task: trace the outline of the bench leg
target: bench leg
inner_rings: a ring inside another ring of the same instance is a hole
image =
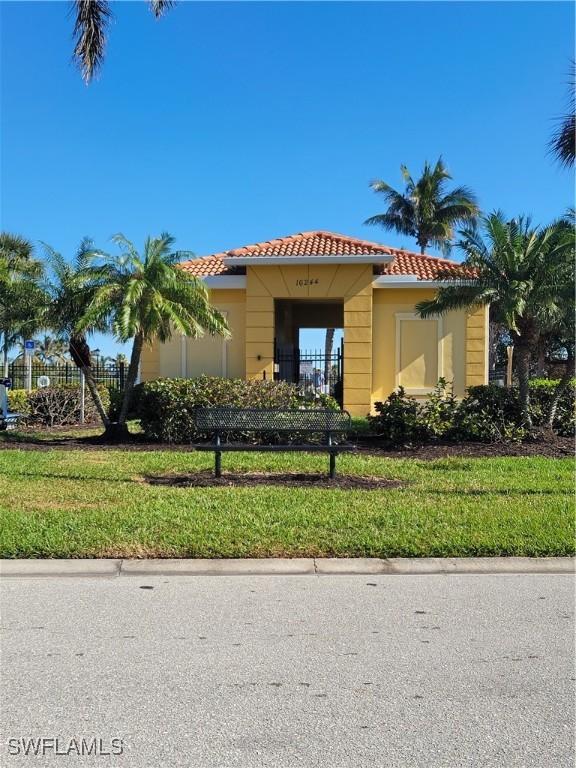
[[[222,455],[220,451],[215,451],[215,467],[214,474],[216,478],[221,478],[222,471],[221,470],[221,457]]]
[[[336,454],[332,453],[330,453],[329,475],[332,480],[336,477]]]

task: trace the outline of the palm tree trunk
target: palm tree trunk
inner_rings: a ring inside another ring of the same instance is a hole
[[[110,420],[104,407],[98,391],[97,383],[94,377],[90,363],[90,350],[85,338],[82,336],[72,336],[69,345],[69,351],[73,361],[78,368],[82,370],[88,388],[93,401],[104,426],[107,431],[110,424]]]
[[[531,351],[531,346],[526,338],[519,337],[514,346],[514,352],[516,363],[519,385],[519,398],[523,424],[529,429],[533,428],[530,412],[530,401],[529,382]]]
[[[127,432],[127,428],[124,430],[131,402],[133,390],[136,382],[144,340],[141,333],[137,333],[134,339],[131,356],[124,389],[122,403],[118,419],[119,429]]]
[[[103,405],[95,378],[94,378],[92,370],[90,366],[82,365],[81,369],[84,375],[85,381],[93,401],[95,405],[104,427],[108,429],[111,422]]]
[[[545,378],[547,373],[546,368],[546,344],[545,339],[540,339],[537,349],[537,376],[540,377]]]
[[[325,367],[324,374],[325,384],[328,385],[330,380],[332,360],[333,346],[335,330],[334,328],[326,328],[325,345]]]
[[[574,376],[574,351],[569,349],[565,371],[556,387],[545,418],[544,427],[548,432],[552,432],[554,420],[560,399],[568,387],[571,380]]]
[[[3,334],[4,338],[3,349],[3,369],[4,373],[3,374],[4,378],[7,378],[9,374],[8,353],[9,350],[8,335],[5,331]]]

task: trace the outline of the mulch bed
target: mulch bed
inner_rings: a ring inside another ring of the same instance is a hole
[[[560,458],[573,457],[575,453],[574,439],[565,437],[557,437],[553,440],[541,440],[521,443],[495,444],[467,442],[456,444],[432,444],[410,447],[393,447],[380,445],[376,442],[358,444],[358,451],[369,455],[393,458],[410,458],[422,460],[432,460],[451,457],[466,458],[528,457],[537,457]]]
[[[214,478],[212,471],[201,471],[191,474],[155,476],[144,476],[144,482],[156,486],[179,487],[244,487],[265,486],[302,487],[326,489],[355,490],[377,490],[395,488],[404,485],[399,481],[370,476],[338,475],[332,480],[327,474],[284,473],[244,473],[240,474],[226,473],[220,478]]]
[[[397,447],[384,444],[376,437],[359,435],[356,443],[358,452],[370,455],[392,458],[413,458],[421,460],[432,460],[450,457],[468,458],[525,457],[535,456],[554,458],[574,457],[574,438],[556,437],[552,440],[536,440],[522,443],[500,444],[472,443],[448,444],[434,444],[409,447],[401,446]],[[147,442],[143,435],[134,435],[130,442],[118,443],[103,442],[100,437],[58,437],[56,428],[51,439],[39,440],[30,435],[30,440],[26,439],[26,431],[20,431],[16,439],[10,439],[10,432],[0,433],[0,450],[12,449],[31,450],[90,450],[173,451],[187,452],[195,449],[187,445],[173,445]],[[62,431],[73,432],[75,427],[64,427]],[[78,427],[79,433],[84,428]]]

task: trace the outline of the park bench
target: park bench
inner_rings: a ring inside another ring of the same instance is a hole
[[[334,479],[336,472],[336,457],[339,452],[353,450],[352,446],[336,442],[338,438],[342,438],[351,428],[350,414],[345,411],[302,409],[276,410],[270,409],[219,407],[197,407],[195,411],[195,425],[198,432],[212,435],[212,442],[192,445],[196,450],[213,451],[215,455],[215,477],[221,477],[221,454],[225,451],[307,451],[325,452],[329,454],[329,476]],[[251,433],[270,437],[290,433],[295,433],[302,438],[302,442],[294,443],[289,442],[268,444],[239,442],[233,437],[239,434]],[[233,441],[227,441],[231,435]]]
[[[0,430],[5,430],[14,428],[18,425],[19,420],[23,418],[23,414],[12,412],[8,410],[8,391],[11,386],[11,379],[0,379]]]

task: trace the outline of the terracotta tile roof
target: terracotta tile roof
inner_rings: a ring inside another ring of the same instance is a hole
[[[181,269],[197,277],[203,277],[221,275],[226,275],[243,274],[245,270],[239,267],[234,268],[230,268],[225,265],[222,259],[221,255],[212,255],[183,262],[178,265]]]
[[[463,268],[460,263],[448,259],[430,256],[393,248],[394,258],[392,262],[384,265],[378,270],[378,274],[385,275],[416,275],[418,280],[434,280],[440,277],[456,277],[473,276],[472,272]]]
[[[367,255],[391,255],[391,249],[380,244],[331,232],[321,231],[310,231],[296,234],[230,250],[218,255],[228,258],[251,256],[255,257],[294,256]]]
[[[344,235],[322,231],[310,231],[275,239],[222,252],[181,263],[181,268],[198,277],[243,274],[246,268],[240,266],[226,266],[223,260],[250,256],[255,258],[262,257],[303,256],[343,256],[382,255],[394,257],[392,262],[375,267],[375,273],[382,275],[416,275],[418,280],[434,280],[442,273],[465,274],[458,262],[415,253]]]

